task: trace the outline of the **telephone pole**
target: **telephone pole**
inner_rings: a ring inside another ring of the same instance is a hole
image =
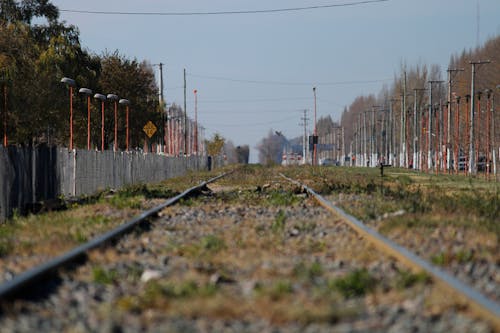
[[[404,72],[403,83],[402,108],[401,113],[401,135],[400,140],[401,144],[400,157],[400,164],[401,166],[406,168],[407,167],[406,140],[406,111],[407,113],[406,106],[406,82],[407,80],[406,75],[406,71]]]
[[[443,81],[437,80],[431,80],[427,82],[430,84],[429,89],[429,112],[427,125],[428,143],[428,169],[431,170],[433,166],[433,162],[432,155],[433,157],[432,134],[432,130],[433,108],[433,103],[432,92],[433,84],[436,83],[436,84],[443,83]],[[437,165],[437,160],[436,163]]]
[[[451,121],[452,115],[451,117],[452,99],[452,89],[453,79],[455,75],[459,72],[463,72],[465,70],[456,68],[452,69],[450,67],[447,71],[448,75],[448,90],[447,113],[447,128],[446,147],[446,151],[447,169],[450,173],[452,168],[451,157]],[[456,160],[455,163],[459,163]]]
[[[161,151],[164,152],[165,138],[165,114],[164,105],[165,107],[164,100],[164,92],[163,71],[163,66],[164,64],[160,62],[159,64],[160,74],[160,101],[161,121],[161,142],[160,140]]]
[[[186,70],[184,67],[184,116],[183,120],[184,124],[184,153],[187,157],[188,152],[188,148],[187,143],[188,142],[187,138],[188,134],[187,127],[187,115],[186,96],[186,91],[187,87],[186,80]]]
[[[470,126],[469,149],[469,173],[473,175],[477,174],[477,168],[475,158],[475,144],[474,146],[475,138],[475,133],[474,129],[475,123],[475,103],[474,99],[475,93],[475,86],[476,66],[478,65],[487,64],[491,61],[487,60],[485,61],[473,61],[469,62],[472,66],[471,94],[471,99],[472,99],[471,103],[470,116]]]
[[[395,139],[394,130],[394,117],[393,106],[393,102],[398,101],[395,99],[390,99],[389,104],[389,127],[390,131],[389,140],[389,164],[393,165],[394,167],[395,163],[395,144],[394,137]]]
[[[313,141],[313,158],[312,165],[317,165],[317,144],[316,144],[318,139],[317,138],[317,111],[316,92],[316,87],[313,87],[314,101],[314,122]]]
[[[417,102],[417,92],[420,92],[428,90],[424,88],[414,88],[414,107],[413,130],[413,168],[415,169],[419,169],[420,164],[418,150],[421,149],[418,141],[419,137],[418,124],[418,108],[419,106]]]
[[[299,124],[304,127],[303,128],[304,133],[303,136],[303,164],[307,164],[308,156],[309,155],[307,137],[307,123],[309,119],[308,117],[307,119],[307,110],[303,110],[304,115],[303,116],[301,119],[302,121],[303,122]]]

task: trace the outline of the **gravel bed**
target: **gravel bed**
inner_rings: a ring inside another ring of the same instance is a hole
[[[470,317],[459,303],[428,281],[411,283],[402,287],[396,287],[407,268],[373,248],[344,224],[303,196],[292,206],[255,205],[245,201],[245,193],[235,191],[236,200],[228,203],[219,193],[197,199],[191,199],[182,205],[164,209],[159,219],[124,237],[115,246],[92,251],[86,264],[60,274],[61,280],[54,293],[37,301],[21,300],[3,305],[0,320],[0,332],[135,332],[139,331],[160,332],[492,332],[488,324]],[[333,281],[337,282],[354,272],[364,272],[370,281],[359,282],[374,286],[369,290],[346,296]],[[266,196],[266,191],[259,191],[259,195]]]
[[[498,241],[494,235],[485,239],[484,234],[461,227],[445,225],[431,229],[427,228],[394,228],[384,235],[430,262],[436,261],[438,255],[448,256],[450,259],[444,257],[442,262],[436,263],[450,274],[456,277],[465,283],[472,286],[495,302],[500,302],[500,249]],[[383,227],[385,218],[395,215],[402,215],[406,212],[401,211],[364,222],[369,226],[377,230]],[[340,200],[359,200],[356,196],[342,195]],[[339,195],[328,197],[334,202],[339,202]]]

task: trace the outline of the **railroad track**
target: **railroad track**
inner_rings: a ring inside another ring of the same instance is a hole
[[[22,273],[11,280],[0,285],[0,300],[15,296],[24,292],[23,288],[27,286],[35,283],[49,274],[69,264],[79,260],[87,254],[91,250],[107,243],[131,231],[141,223],[157,214],[166,207],[170,206],[176,203],[180,200],[197,191],[199,191],[211,183],[225,176],[227,174],[222,174],[201,183],[188,189],[176,196],[155,207],[148,210],[116,228],[101,235],[84,244],[73,249],[55,258]]]
[[[238,171],[210,185],[211,191],[208,195],[185,200],[180,205],[156,207],[149,215],[159,215],[147,233],[127,233],[112,247],[90,250],[87,263],[71,271],[60,273],[62,282],[53,296],[41,301],[14,300],[0,319],[0,327],[19,329],[18,322],[31,329],[64,331],[76,327],[83,331],[100,330],[104,327],[128,330],[185,331],[239,331],[258,332],[271,329],[286,331],[380,331],[483,331],[498,330],[498,303],[470,298],[468,294],[457,296],[457,288],[442,289],[452,279],[436,277],[431,269],[427,274],[411,273],[417,260],[420,269],[426,266],[410,255],[401,259],[401,249],[391,245],[389,252],[366,242],[367,234],[361,236],[345,223],[346,216],[332,218],[329,212],[304,195],[303,188],[314,196],[314,192],[302,185],[269,173],[261,180],[251,172]],[[324,198],[316,197],[323,204],[331,208]],[[2,289],[3,295],[15,295]],[[460,290],[469,288],[459,283]],[[470,309],[477,311],[470,316]],[[376,242],[388,243],[383,239]]]

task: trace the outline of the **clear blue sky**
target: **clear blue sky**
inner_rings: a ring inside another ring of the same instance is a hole
[[[289,138],[301,135],[302,130],[299,125],[302,109],[309,109],[310,119],[314,108],[312,86],[317,85],[318,117],[329,115],[338,120],[344,106],[348,106],[357,95],[378,93],[384,81],[389,84],[403,61],[412,66],[418,63],[439,64],[445,72],[451,54],[470,48],[500,34],[500,0],[390,0],[385,2],[346,7],[328,8],[286,13],[203,16],[145,16],[81,14],[61,12],[62,19],[79,27],[83,46],[95,53],[118,50],[122,54],[130,58],[165,64],[165,96],[168,102],[183,105],[183,68],[187,69],[187,112],[192,117],[194,110],[193,88],[198,90],[199,121],[206,127],[208,136],[217,131],[236,145],[250,144],[252,162],[257,160],[256,144],[272,129],[281,131]],[[153,0],[88,0],[84,1],[52,0],[61,9],[134,12],[201,12],[254,10],[348,3],[358,0],[203,0],[165,1]],[[479,6],[479,42],[477,38],[478,2]],[[230,80],[212,79],[216,77]]]

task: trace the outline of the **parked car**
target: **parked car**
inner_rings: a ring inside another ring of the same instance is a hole
[[[322,166],[338,166],[339,164],[339,162],[334,159],[330,158],[323,158],[325,159],[320,159],[320,163],[318,163]]]

